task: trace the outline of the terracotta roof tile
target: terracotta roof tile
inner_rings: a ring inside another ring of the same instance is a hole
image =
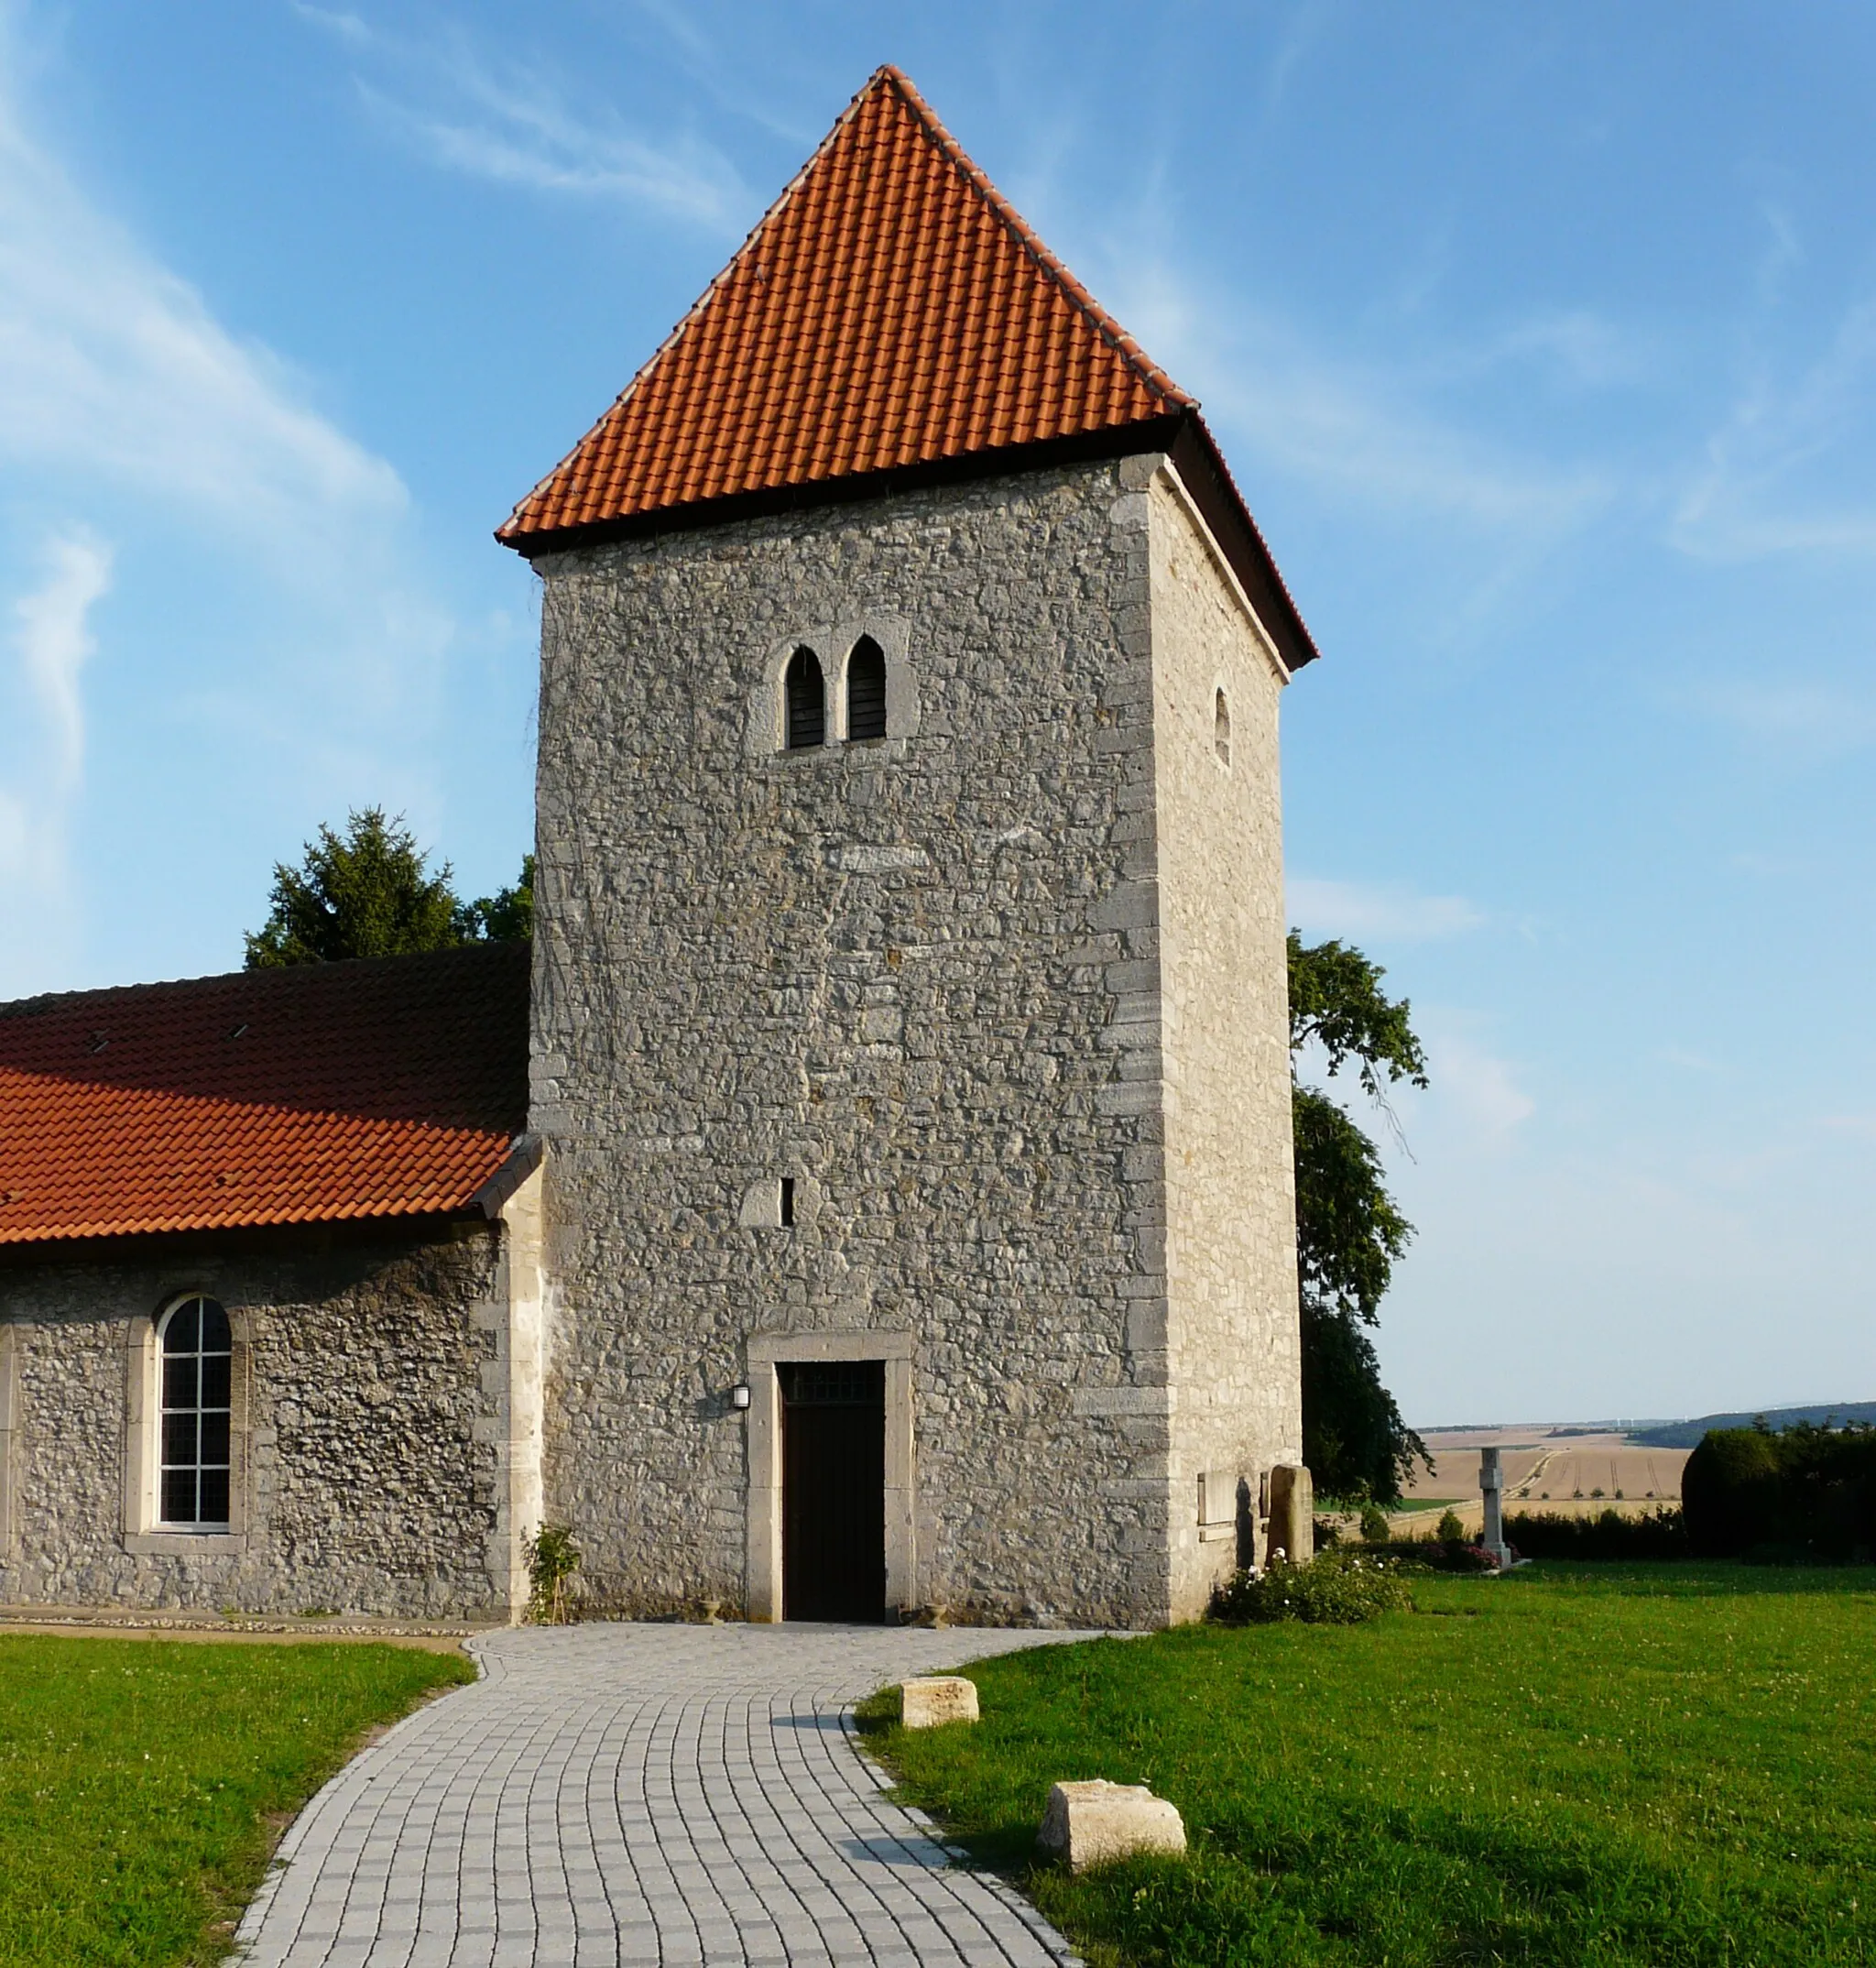
[[[900,72],[879,70],[736,254],[601,421],[517,509],[498,536],[509,543],[711,499],[781,489],[1149,422],[1192,410],[1194,401],[1150,359],[1035,235],[950,136]]]
[[[1025,447],[1169,451],[1290,670],[1318,653],[1193,399],[1151,360],[1046,247],[946,131],[901,72],[882,67],[731,260],[595,427],[516,508],[496,537],[525,553],[635,527],[712,517],[717,501],[784,502],[863,491],[878,474],[1020,467]]]
[[[460,1211],[500,1167],[526,1121],[529,946],[480,946],[428,956],[288,968],[55,996],[0,1006],[0,1243]]]

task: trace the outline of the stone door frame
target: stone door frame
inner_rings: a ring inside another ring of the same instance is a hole
[[[753,1623],[776,1623],[782,1617],[782,1453],[779,1362],[879,1360],[885,1366],[885,1523],[886,1609],[910,1613],[917,1605],[914,1510],[912,1381],[913,1335],[904,1330],[844,1330],[751,1336],[747,1343],[747,1379],[751,1399],[746,1416],[747,1483],[747,1618]]]

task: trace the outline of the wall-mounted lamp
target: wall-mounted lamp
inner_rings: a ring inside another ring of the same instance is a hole
[[[747,1383],[738,1383],[728,1391],[729,1406],[735,1411],[747,1411],[751,1405],[751,1390]]]

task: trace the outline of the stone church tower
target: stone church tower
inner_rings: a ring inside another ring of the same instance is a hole
[[[1192,399],[1146,356],[1023,224],[897,71],[883,68],[625,394],[501,530],[544,579],[530,1123],[545,1143],[547,1344],[542,1479],[547,1516],[573,1525],[590,1585],[623,1610],[714,1600],[758,1619],[907,1614],[1150,1626],[1198,1614],[1215,1580],[1249,1553],[1271,1471],[1301,1453],[1278,752],[1282,687],[1316,652]]]

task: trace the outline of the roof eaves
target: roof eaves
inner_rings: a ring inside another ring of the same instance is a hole
[[[0,1252],[28,1258],[37,1252],[64,1257],[89,1244],[117,1243],[125,1239],[169,1239],[302,1230],[316,1226],[363,1230],[393,1217],[402,1223],[423,1221],[479,1224],[486,1220],[481,1210],[466,1203],[441,1203],[426,1200],[365,1211],[325,1208],[285,1214],[268,1212],[235,1216],[193,1214],[90,1220],[49,1227],[0,1232]]]
[[[849,474],[702,498],[677,505],[528,533],[505,542],[528,558],[629,538],[641,537],[869,499],[922,487],[959,483],[1170,448],[1190,412],[1175,410],[1125,424],[1112,424],[1070,435],[971,451],[882,470]]]
[[[1276,644],[1279,657],[1292,675],[1321,653],[1229,469],[1218,444],[1195,408],[1183,420],[1181,431],[1168,448],[1175,468],[1224,552],[1264,627]]]

